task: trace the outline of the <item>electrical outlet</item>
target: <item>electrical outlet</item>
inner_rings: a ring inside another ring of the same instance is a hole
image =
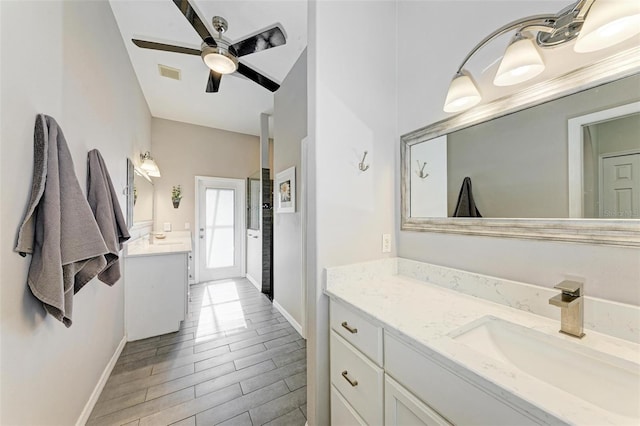
[[[382,234],[382,252],[385,253],[390,253],[391,251],[391,234]]]
[[[190,230],[190,224],[189,222],[185,222],[184,229],[186,230]]]
[[[172,226],[170,222],[166,222],[168,223],[163,223],[163,231],[168,232],[170,232],[172,230]]]

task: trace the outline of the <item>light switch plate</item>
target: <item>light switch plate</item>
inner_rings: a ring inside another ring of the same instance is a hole
[[[385,253],[390,253],[391,251],[391,234],[382,234],[382,252]]]
[[[167,223],[163,223],[163,231],[168,232],[170,232],[172,230],[172,226],[170,222],[165,222]]]

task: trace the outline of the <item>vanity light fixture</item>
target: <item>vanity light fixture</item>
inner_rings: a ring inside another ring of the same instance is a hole
[[[472,76],[463,69],[471,57],[480,49],[501,35],[516,30],[515,35],[504,54],[493,82],[497,86],[508,86],[522,83],[535,77],[545,70],[545,64],[537,48],[552,48],[576,40],[574,51],[581,53],[603,49],[628,39],[640,33],[640,0],[579,0],[554,15],[536,15],[516,20],[503,26],[487,36],[471,50],[463,60],[451,82],[443,108],[445,112],[460,112],[477,105],[481,100],[481,96]]]
[[[151,156],[149,150],[143,154],[140,154],[140,158],[142,162],[140,166],[141,169],[146,172],[148,176],[155,177],[161,177],[159,169],[157,165]]]

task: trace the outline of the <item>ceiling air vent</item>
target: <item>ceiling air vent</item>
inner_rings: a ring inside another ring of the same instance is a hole
[[[164,77],[176,80],[180,80],[181,78],[181,71],[178,69],[159,64],[158,67],[160,75]]]

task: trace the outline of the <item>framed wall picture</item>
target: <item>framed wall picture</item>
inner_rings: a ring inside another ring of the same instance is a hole
[[[291,167],[281,172],[277,173],[276,178],[275,194],[276,204],[276,209],[277,213],[294,213],[296,204],[295,203],[296,185],[295,187],[295,167]]]

